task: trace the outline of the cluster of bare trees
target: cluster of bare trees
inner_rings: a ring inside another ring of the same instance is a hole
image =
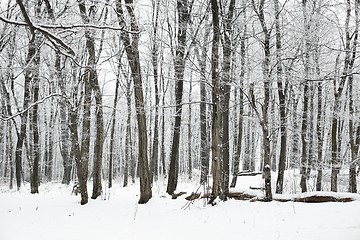
[[[212,178],[211,201],[217,198],[226,199],[230,187],[235,187],[239,170],[263,171],[266,201],[272,201],[271,174],[277,171],[276,194],[284,191],[284,173],[286,169],[299,169],[301,192],[309,191],[310,178],[316,179],[316,190],[323,190],[329,172],[330,191],[338,191],[338,176],[341,170],[348,171],[348,190],[356,193],[360,139],[360,82],[358,78],[359,63],[358,59],[359,1],[311,0],[285,1],[275,0],[207,0],[104,1],[8,0],[1,3],[0,22],[0,93],[1,99],[0,142],[0,178],[20,189],[24,181],[31,182],[31,193],[39,193],[38,187],[41,182],[60,180],[67,185],[74,179],[79,182],[82,205],[88,202],[87,181],[91,178],[93,185],[91,198],[95,199],[101,195],[106,180],[108,188],[112,187],[113,179],[122,177],[124,186],[140,178],[140,203],[146,203],[152,196],[151,186],[160,176],[167,177],[167,194],[176,192],[179,174],[185,174],[191,179],[195,169],[200,171],[200,184],[205,185]]]

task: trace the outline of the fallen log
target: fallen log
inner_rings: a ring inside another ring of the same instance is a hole
[[[248,200],[252,199],[256,197],[256,195],[252,195],[247,193],[241,192],[229,192],[228,195],[229,198],[233,198],[237,200]]]
[[[177,193],[173,193],[172,195],[172,199],[176,199],[180,196],[186,194],[186,192],[181,192]]]
[[[347,197],[339,197],[339,198],[332,196],[321,196],[313,195],[315,196],[311,196],[296,198],[295,197],[294,202],[315,203],[319,203],[332,202],[350,202],[354,201],[354,199]]]
[[[192,194],[184,198],[187,199],[185,200],[192,201],[199,198],[200,196],[200,194],[198,193],[192,193]]]

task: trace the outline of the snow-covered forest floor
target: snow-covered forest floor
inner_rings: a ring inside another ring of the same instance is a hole
[[[179,178],[178,190],[188,192],[174,200],[166,192],[166,180],[163,179],[153,185],[153,197],[146,205],[137,205],[139,189],[138,182],[125,188],[121,187],[120,181],[116,182],[111,190],[105,188],[101,199],[90,200],[88,204],[83,206],[79,204],[80,197],[72,194],[72,186],[67,186],[54,182],[40,185],[40,194],[31,195],[27,184],[21,191],[9,191],[7,185],[0,186],[0,240],[66,240],[79,239],[88,240],[97,239],[116,240],[145,239],[150,240],[173,239],[247,239],[322,240],[337,240],[341,239],[354,240],[360,239],[360,194],[337,193],[333,196],[354,197],[356,201],[345,203],[334,202],[324,203],[272,202],[260,202],[240,201],[232,199],[225,202],[219,202],[214,206],[206,205],[204,199],[199,199],[190,204],[184,198],[199,188],[196,177],[191,182],[184,176]],[[237,187],[231,191],[241,191],[249,189],[249,185],[255,186],[261,184],[261,175],[251,177],[239,177]],[[287,180],[287,193],[295,193],[296,189],[291,191],[291,181]],[[261,191],[251,193],[261,195]],[[91,194],[91,182],[88,188]],[[296,193],[288,196],[300,196]]]

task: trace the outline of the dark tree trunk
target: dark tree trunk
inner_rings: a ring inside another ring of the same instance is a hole
[[[265,0],[260,0],[258,9],[256,10],[255,2],[253,0],[252,3],[259,19],[263,31],[264,37],[264,42],[263,40],[264,48],[264,60],[263,67],[264,89],[264,99],[261,110],[262,112],[262,118],[256,106],[255,100],[252,100],[252,105],[258,117],[262,129],[263,155],[263,165],[262,167],[265,184],[265,201],[272,201],[271,178],[271,153],[269,125],[269,119],[268,114],[269,110],[271,78],[270,65],[270,32],[267,27],[264,12],[264,8]]]
[[[242,146],[243,131],[243,127],[244,103],[244,94],[242,90],[245,79],[246,63],[245,61],[246,57],[246,45],[245,41],[246,41],[247,28],[246,19],[247,21],[246,12],[246,0],[243,0],[242,4],[243,14],[243,22],[244,20],[243,32],[240,41],[240,79],[240,84],[239,82],[240,89],[239,98],[238,129],[238,133],[235,153],[233,159],[233,176],[230,187],[235,187],[237,182],[237,178],[240,166],[240,161]],[[245,155],[245,161],[248,161],[249,157],[248,155]],[[245,148],[247,152],[250,148]]]
[[[152,196],[150,175],[147,152],[148,149],[147,144],[147,137],[146,118],[145,114],[142,81],[138,46],[139,40],[139,28],[137,24],[137,20],[135,16],[133,2],[132,0],[127,0],[125,5],[130,18],[131,32],[132,30],[131,39],[128,32],[122,31],[121,36],[126,52],[132,74],[133,83],[134,83],[135,102],[138,127],[139,163],[140,177],[140,195],[139,204],[147,203]],[[119,26],[126,26],[122,5],[120,0],[116,1],[116,8],[118,16]]]
[[[187,26],[190,19],[189,11],[188,0],[177,0],[178,26],[178,46],[176,47],[175,66],[174,66],[176,86],[175,87],[175,100],[176,104],[175,111],[175,121],[173,129],[173,136],[170,159],[170,165],[168,181],[167,189],[167,193],[171,195],[176,189],[178,180],[179,166],[179,152],[180,138],[181,124],[182,106],[183,88],[185,64],[185,52],[187,37]]]
[[[160,6],[158,1],[155,2],[157,3],[153,3],[153,35],[152,58],[152,62],[154,78],[155,98],[155,112],[154,129],[154,133],[152,149],[151,166],[151,182],[158,180],[158,171],[159,141],[159,107],[160,99],[158,86],[159,79],[158,81],[159,76],[158,69],[158,38],[157,34],[158,26],[158,19]]]
[[[226,200],[229,189],[230,161],[230,149],[229,144],[230,140],[229,131],[229,117],[230,99],[231,83],[230,75],[231,59],[233,46],[232,42],[233,34],[232,26],[233,22],[233,17],[235,9],[235,0],[231,0],[229,6],[228,12],[226,18],[223,23],[224,33],[223,50],[222,85],[222,93],[223,97],[222,110],[222,161],[223,159],[222,168],[222,195],[222,199]]]
[[[344,89],[346,80],[351,74],[355,58],[355,51],[353,56],[352,53],[352,48],[356,49],[357,36],[354,40],[353,46],[351,46],[351,41],[353,37],[351,31],[350,33],[349,24],[351,16],[351,0],[346,0],[346,9],[345,32],[345,56],[342,76],[340,77],[340,81],[336,90],[336,80],[334,80],[334,103],[332,119],[331,138],[331,149],[332,153],[331,162],[332,169],[331,170],[331,191],[337,192],[337,176],[340,170],[340,164],[338,143],[340,144],[338,137],[340,126],[338,118],[340,115],[341,106],[340,105],[340,98]],[[358,26],[358,22],[356,25]]]
[[[308,156],[308,120],[307,122],[308,115],[309,93],[309,82],[308,82],[310,74],[310,37],[309,35],[310,25],[308,17],[307,4],[307,0],[302,1],[303,15],[305,42],[305,46],[304,53],[305,57],[304,62],[304,75],[305,77],[303,85],[304,85],[303,98],[303,109],[302,118],[301,135],[302,143],[301,166],[300,171],[301,177],[300,185],[302,193],[307,191],[307,178]]]
[[[200,69],[200,166],[201,170],[200,183],[202,185],[206,183],[209,172],[209,143],[207,121],[207,108],[206,103],[207,99],[206,94],[206,63],[208,48],[207,44],[203,44],[200,49],[201,49],[201,56],[197,48],[195,49]],[[207,42],[209,37],[210,31],[210,27],[206,27],[204,37],[204,41]]]
[[[282,51],[282,44],[280,22],[280,17],[279,0],[274,0],[275,16],[276,41],[277,78],[278,93],[280,113],[280,151],[278,173],[277,181],[276,186],[276,193],[282,194],[283,190],[284,172],[285,171],[286,155],[287,142],[286,131],[286,100],[285,93],[283,85],[282,72],[282,63],[281,59]]]
[[[111,188],[112,186],[113,175],[114,169],[113,165],[114,151],[114,146],[115,138],[114,140],[115,135],[116,115],[116,111],[118,99],[120,83],[120,67],[118,67],[119,72],[116,80],[115,93],[113,104],[112,116],[111,123],[110,137],[109,156],[109,168],[108,183],[108,187]]]
[[[132,142],[131,133],[132,135],[131,126],[131,117],[132,113],[131,106],[131,81],[127,80],[126,94],[127,104],[127,120],[126,124],[125,143],[125,161],[124,178],[123,187],[126,187],[128,184],[128,167],[132,157]]]
[[[213,180],[211,198],[210,203],[212,203],[215,199],[221,195],[221,163],[222,159],[220,147],[221,141],[220,132],[222,115],[221,110],[220,94],[221,88],[218,68],[219,66],[219,56],[220,34],[219,9],[217,0],[212,0],[211,3],[213,26],[213,35],[211,57],[211,67],[212,89],[212,105],[213,109],[212,124],[212,129],[211,133],[212,139],[211,143],[212,161],[212,178]]]
[[[349,191],[353,193],[357,193],[357,172],[356,174],[357,160],[359,155],[360,137],[360,123],[355,131],[353,119],[356,119],[356,115],[354,107],[353,94],[353,75],[349,75],[348,79],[348,83],[349,113],[350,114],[349,121],[349,137],[350,141],[351,155],[349,171]],[[358,40],[359,16],[359,1],[355,1],[355,20],[356,24],[355,27],[353,44],[352,51],[351,61],[349,65],[349,69],[353,70],[354,62],[356,57],[356,53]]]

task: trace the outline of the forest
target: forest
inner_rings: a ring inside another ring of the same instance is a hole
[[[263,201],[272,201],[273,195],[286,193],[284,174],[289,170],[299,178],[296,184],[301,192],[324,191],[357,193],[359,185],[360,141],[360,66],[358,45],[360,16],[359,0],[127,0],[1,0],[0,14],[0,184],[19,191],[28,183],[32,194],[39,193],[39,185],[51,182],[58,182],[78,188],[83,205],[100,196],[115,183],[124,187],[139,181],[139,204],[147,203],[152,197],[152,187],[159,179],[166,178],[166,193],[175,196],[181,189],[177,188],[180,175],[202,186],[209,185],[209,202],[213,203],[218,198],[225,201],[239,180],[237,176],[245,173],[262,175]],[[88,190],[88,182],[92,183],[91,194]]]

